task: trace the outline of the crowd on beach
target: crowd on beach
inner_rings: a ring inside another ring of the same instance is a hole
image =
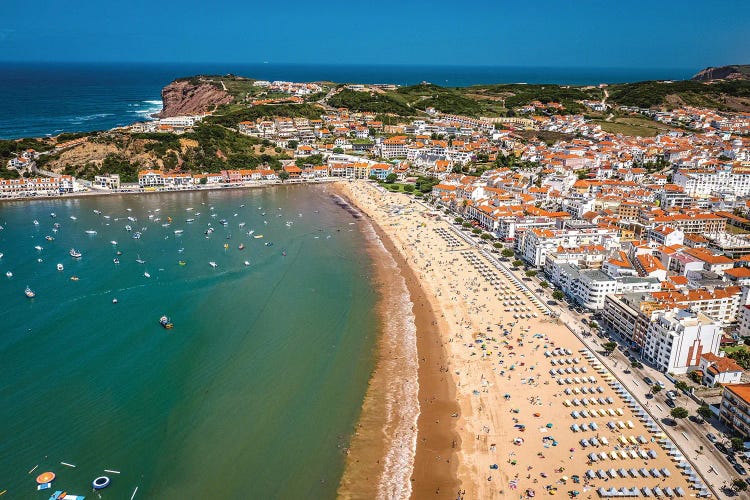
[[[460,410],[444,423],[455,426],[461,444],[457,455],[460,490],[449,494],[469,498],[528,498],[544,494],[565,494],[571,497],[635,496],[634,487],[681,495],[687,492],[697,493],[701,486],[677,468],[678,456],[667,452],[662,436],[635,412],[611,375],[567,328],[545,313],[545,308],[520,291],[521,286],[504,276],[487,257],[452,233],[448,223],[424,206],[403,195],[387,193],[368,183],[348,183],[348,196],[384,230],[412,268],[441,318],[434,332],[442,341],[448,365],[443,369],[452,377]],[[562,357],[549,354],[562,351]]]

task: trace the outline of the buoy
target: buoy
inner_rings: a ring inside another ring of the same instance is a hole
[[[45,472],[37,476],[36,480],[38,484],[43,484],[51,482],[55,479],[56,475],[52,472]]]
[[[106,476],[102,476],[95,478],[92,483],[92,485],[95,490],[99,490],[107,487],[110,483],[110,479]]]

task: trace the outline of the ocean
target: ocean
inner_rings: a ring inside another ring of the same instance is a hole
[[[229,64],[80,64],[0,63],[0,139],[54,135],[65,132],[102,130],[125,125],[147,118],[161,109],[161,89],[176,78],[198,74],[234,74],[261,79],[301,81],[329,80],[338,82],[414,84],[425,81],[444,86],[464,86],[494,83],[548,83],[577,85],[628,82],[656,79],[686,79],[696,73],[699,68],[571,68],[389,65]]]
[[[372,259],[364,250],[367,238],[352,215],[334,203],[326,186],[284,186],[274,188],[4,202],[0,207],[0,331],[0,364],[4,373],[0,389],[0,491],[8,490],[8,498],[48,498],[36,490],[35,476],[47,470],[58,474],[52,488],[89,496],[93,478],[106,474],[113,481],[104,494],[113,498],[128,498],[137,487],[137,498],[334,498],[343,468],[345,448],[354,429],[374,363],[378,325]],[[157,322],[167,314],[175,327],[166,331]],[[72,247],[84,254],[79,261],[68,255]],[[23,295],[27,285],[37,294],[32,300]]]

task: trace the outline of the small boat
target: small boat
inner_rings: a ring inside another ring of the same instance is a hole
[[[34,220],[33,223],[35,226],[38,226],[39,224],[38,220]]]
[[[187,221],[185,222],[191,223],[195,221],[195,219],[193,218],[189,218],[185,220]]]
[[[255,235],[254,238],[256,239],[260,239],[264,237],[261,233],[260,235]]]
[[[212,261],[210,261],[209,264],[211,267],[216,268],[217,266],[216,262]]]
[[[113,260],[114,265],[115,264],[120,264],[120,263],[119,259],[115,258]]]
[[[172,218],[171,217],[167,217],[167,222],[170,223],[172,222]]]
[[[49,235],[45,236],[45,238],[47,241],[52,241],[55,239],[52,236]]]
[[[132,229],[133,228],[129,225],[126,225],[125,227],[126,231],[131,231]]]
[[[75,248],[72,248],[69,253],[71,257],[76,258],[81,258],[82,256],[82,254],[74,249]]]
[[[77,220],[77,217],[73,216],[70,216],[70,219],[73,220]]]
[[[101,213],[101,211],[95,209],[94,211],[93,209],[93,213],[97,214],[98,215],[102,214]]]
[[[35,293],[27,286],[24,292],[27,298],[33,298],[35,297]]]
[[[238,247],[239,250],[243,250],[245,248],[244,244],[241,243]]]
[[[167,316],[162,316],[159,321],[159,323],[162,327],[166,329],[170,329],[173,328],[173,324],[169,319]]]
[[[229,244],[225,243],[224,245],[224,249],[228,249],[229,248]]]
[[[152,276],[147,272],[144,272],[144,277],[149,278]]]
[[[117,241],[113,240],[109,242],[113,245],[117,245]]]
[[[60,224],[58,223],[54,223],[53,226],[55,229],[59,229],[60,228]]]
[[[244,265],[247,266],[251,265],[250,264],[250,262],[246,260],[245,262],[244,260]]]
[[[112,301],[113,304],[117,304],[118,303],[118,299],[117,298],[113,298]]]
[[[42,263],[43,261],[43,259],[39,258],[37,260],[38,263]]]
[[[134,238],[132,239],[140,239],[141,237],[141,233],[139,232],[135,232],[132,237]]]
[[[13,274],[11,271],[7,271],[6,273],[6,277],[10,278],[14,275]]]
[[[97,233],[97,231],[93,230],[86,230],[85,233],[91,235],[96,235]]]
[[[228,224],[227,220],[223,219],[222,218],[219,222],[223,225],[227,225]]]
[[[2,253],[0,253],[0,259],[5,255]]]
[[[288,254],[284,251],[282,251],[282,256],[286,256]]]
[[[137,219],[131,216],[128,216],[127,219],[132,222],[138,221],[137,220]]]
[[[79,279],[78,277],[74,275],[75,276],[71,276],[70,280],[73,281],[78,281]]]
[[[178,235],[183,233],[183,230],[179,229],[181,230],[174,230],[174,234]]]
[[[239,227],[243,227],[247,224],[245,222],[241,222],[240,224],[239,222]]]
[[[178,262],[180,266],[184,266],[186,265],[186,261],[182,260],[181,260]]]
[[[274,244],[271,242],[267,242],[266,241],[265,246],[271,246]]]
[[[38,245],[34,247],[37,251],[42,251],[43,248],[40,246]]]
[[[251,230],[247,233],[249,236],[254,234],[255,230]]]
[[[51,218],[55,218],[56,216],[57,215],[53,212],[51,212],[50,215]]]
[[[63,264],[59,263],[58,263],[56,267],[58,271],[63,271],[64,269],[64,268]]]
[[[138,254],[136,261],[136,262],[140,264],[144,264],[145,262],[145,260],[142,260]]]
[[[116,255],[120,256],[123,255],[122,251],[117,250],[119,251],[116,252]]]

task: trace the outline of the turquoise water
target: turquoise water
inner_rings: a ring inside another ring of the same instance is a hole
[[[8,489],[8,498],[48,498],[50,493],[36,492],[34,478],[47,469],[59,475],[52,486],[72,494],[91,495],[91,481],[106,469],[118,470],[102,497],[128,498],[137,486],[137,498],[271,498],[334,498],[344,459],[342,451],[357,419],[372,365],[376,335],[375,292],[370,280],[371,264],[353,217],[333,203],[325,186],[13,202],[0,205],[0,301],[0,491]],[[176,325],[172,330],[161,329],[157,320],[166,313]],[[147,227],[138,241],[123,228],[129,223],[135,231]],[[29,301],[22,292],[28,284],[38,295]],[[72,246],[84,254],[78,261],[67,254]],[[208,238],[204,235],[209,223],[216,229]],[[118,248],[122,253],[119,266],[113,263]],[[169,215],[174,219],[170,227],[162,227]],[[56,234],[51,231],[55,221],[62,225]],[[251,229],[265,238],[246,236]],[[162,221],[148,220],[149,212]]]

